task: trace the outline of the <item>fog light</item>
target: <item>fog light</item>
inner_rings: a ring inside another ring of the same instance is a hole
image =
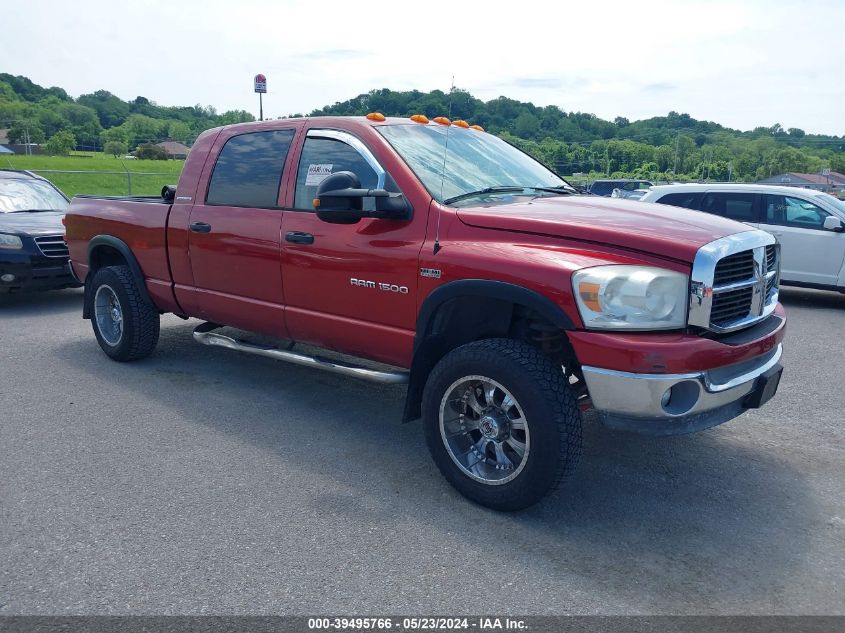
[[[699,383],[694,380],[685,380],[676,383],[670,388],[665,391],[661,398],[661,405],[664,411],[671,415],[683,415],[692,409],[697,403],[701,393],[701,388]]]
[[[0,281],[4,282],[5,283],[9,283],[14,282],[16,278],[14,274],[7,273],[0,276]]]

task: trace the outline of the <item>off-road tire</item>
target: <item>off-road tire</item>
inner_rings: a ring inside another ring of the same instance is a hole
[[[100,268],[96,271],[91,282],[91,291],[87,293],[93,331],[102,350],[112,359],[123,362],[137,360],[149,356],[155,348],[159,338],[160,328],[160,316],[157,310],[142,294],[137,283],[128,266],[117,265]],[[123,317],[122,336],[116,344],[110,344],[100,331],[95,311],[95,299],[98,289],[105,285],[112,289],[118,300]]]
[[[435,367],[428,378],[423,395],[423,419],[427,444],[434,460],[444,477],[465,497],[484,506],[501,511],[513,511],[531,506],[556,488],[574,469],[580,456],[582,445],[582,425],[580,412],[566,382],[562,369],[534,347],[514,339],[486,339],[463,345],[447,354]],[[448,389],[464,376],[484,376],[499,383],[513,395],[524,412],[530,431],[530,449],[524,466],[514,479],[495,485],[478,481],[466,474],[453,460],[440,431],[440,407]]]

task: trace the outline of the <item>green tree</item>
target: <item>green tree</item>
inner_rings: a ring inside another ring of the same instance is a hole
[[[48,154],[65,156],[69,154],[76,144],[76,140],[72,133],[68,131],[60,131],[48,139],[46,146]]]
[[[167,136],[168,138],[176,141],[183,142],[187,141],[192,135],[190,126],[182,121],[173,121],[168,125]]]
[[[81,95],[77,101],[79,104],[92,108],[96,113],[102,127],[107,128],[118,126],[122,124],[130,114],[130,107],[128,103],[123,101],[111,93],[105,90],[99,90],[92,94]]]
[[[516,135],[523,138],[533,138],[537,133],[539,129],[539,121],[537,117],[528,112],[523,112],[515,119],[513,128]]]
[[[131,114],[121,127],[123,129],[130,144],[134,144],[154,142],[160,141],[166,134],[166,122],[161,121],[148,116],[137,114]]]
[[[104,143],[104,153],[113,155],[116,158],[123,156],[127,153],[128,147],[126,143],[121,141],[114,140]]]
[[[43,129],[40,124],[34,121],[17,121],[8,129],[8,137],[11,143],[25,143],[27,142],[39,144],[44,142],[46,137]]]
[[[136,157],[140,159],[157,160],[167,160],[167,154],[163,148],[153,144],[145,143],[138,146],[135,153]]]
[[[123,127],[115,127],[103,131],[100,136],[100,141],[104,146],[109,142],[118,142],[128,145],[127,130]]]

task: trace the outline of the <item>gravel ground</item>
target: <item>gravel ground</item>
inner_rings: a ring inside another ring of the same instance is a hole
[[[845,295],[788,289],[782,293],[790,318],[781,388],[770,405],[715,429],[691,436],[653,439],[615,433],[589,422],[582,465],[567,486],[535,507],[517,514],[499,514],[470,504],[451,489],[430,461],[418,423],[400,424],[403,388],[383,387],[193,343],[190,333],[196,323],[165,316],[158,350],[150,359],[129,365],[112,362],[98,349],[88,322],[80,319],[82,292],[75,290],[0,299],[1,380],[0,385],[0,614],[456,614],[845,614]]]

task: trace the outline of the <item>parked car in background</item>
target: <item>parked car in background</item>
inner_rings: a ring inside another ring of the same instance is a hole
[[[63,238],[64,230],[62,220],[70,202],[62,192],[46,179],[27,171],[0,169],[0,295],[19,291],[56,289],[79,286],[69,271],[68,250]]]
[[[614,190],[619,189],[625,192],[632,192],[639,189],[646,189],[654,185],[650,181],[635,179],[603,179],[593,181],[587,189],[590,194],[608,197],[612,196]],[[625,197],[618,194],[616,197]]]
[[[611,194],[610,198],[638,200],[641,199],[649,190],[649,188],[643,188],[632,190],[628,190],[619,188],[615,188]]]
[[[641,200],[703,211],[743,222],[773,234],[782,245],[781,284],[835,290],[845,293],[845,203],[826,193],[795,187],[733,183],[729,184],[684,184],[653,187]]]

